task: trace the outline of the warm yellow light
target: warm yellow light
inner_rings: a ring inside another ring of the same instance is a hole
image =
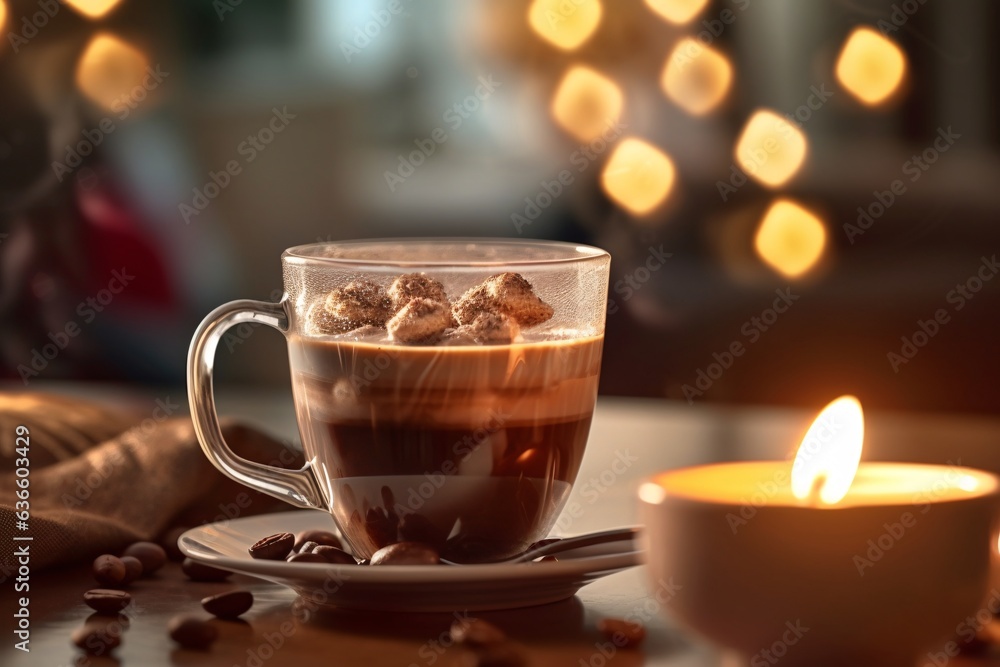
[[[590,141],[596,138],[612,123],[620,116],[623,106],[623,94],[614,82],[592,69],[584,66],[574,66],[563,78],[558,87],[552,102],[552,113],[557,122],[568,132],[581,141]]]
[[[669,157],[661,151],[648,143],[634,138],[625,138],[615,149],[604,168],[601,177],[601,185],[610,198],[635,215],[643,215],[650,212],[663,202],[672,188],[675,172],[673,163]]]
[[[844,44],[837,61],[835,72],[837,79],[845,89],[866,105],[879,105],[896,91],[902,82],[907,66],[904,52],[898,46],[875,30],[867,27],[859,27],[853,31]]]
[[[732,79],[732,67],[728,59],[719,52],[691,38],[684,38],[677,44],[668,57],[661,75],[661,87],[671,100],[690,114],[701,115],[712,110],[724,99],[730,87]]]
[[[98,18],[104,16],[120,2],[120,0],[62,0],[69,6],[80,13],[89,18]]]
[[[836,504],[846,496],[855,478],[860,464],[864,438],[864,420],[862,407],[858,399],[852,396],[842,396],[825,407],[817,417],[807,432],[799,448],[792,469],[791,482],[793,495],[800,500],[817,499],[827,505]]]
[[[101,33],[93,37],[79,59],[76,71],[76,84],[87,97],[110,110],[118,100],[137,86],[141,86],[148,66],[148,60],[142,52],[116,37],[105,33]]]
[[[646,4],[655,12],[666,20],[676,24],[683,24],[690,21],[701,12],[708,3],[708,0],[646,0]]]
[[[822,255],[826,242],[826,230],[821,220],[810,211],[786,199],[779,199],[772,204],[764,215],[755,237],[755,249],[762,260],[786,277],[793,278],[800,276],[813,267]]]
[[[792,178],[802,166],[808,150],[806,136],[794,125],[785,118],[770,110],[759,110],[748,120],[736,144],[735,157],[737,163],[746,174],[766,186],[775,187],[782,185]]]
[[[6,17],[7,13],[7,8],[4,0],[0,0],[0,28],[2,28],[5,22]]]
[[[587,40],[596,31],[602,16],[602,6],[598,0],[535,0],[528,10],[528,23],[537,34],[558,48],[569,51],[575,49]]]

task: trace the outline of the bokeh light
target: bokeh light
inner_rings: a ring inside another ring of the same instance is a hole
[[[769,208],[764,215],[755,236],[754,244],[756,252],[764,262],[786,277],[793,278],[800,276],[813,268],[822,256],[826,243],[826,229],[819,217],[812,212],[788,199],[778,199]]]
[[[787,119],[770,110],[757,110],[747,122],[736,144],[735,151],[735,158],[738,165],[748,176],[769,187],[777,187],[787,182],[798,172],[805,160],[808,148],[805,135]]]
[[[683,24],[687,23],[696,17],[705,7],[708,3],[708,0],[646,0],[646,4],[655,12],[668,21],[675,24]]]
[[[635,138],[626,138],[621,141],[610,157],[602,172],[601,183],[604,190],[610,198],[634,215],[645,215],[660,205],[669,194],[674,182],[675,170],[672,160],[662,151],[646,142]]]
[[[76,72],[76,82],[78,87],[88,98],[108,109],[113,109],[115,104],[137,86],[141,86],[149,63],[144,53],[113,35],[101,33],[93,37],[79,59]]]
[[[94,19],[102,17],[119,4],[120,0],[62,0],[69,6],[86,17]]]
[[[611,80],[590,68],[582,66],[575,66],[564,76],[555,93],[551,108],[553,116],[562,128],[581,141],[591,141],[600,135],[608,125],[617,120],[621,114],[624,100],[620,88]]]
[[[528,23],[537,34],[558,48],[569,51],[575,49],[585,42],[596,30],[601,20],[603,10],[599,0],[535,0],[530,7],[528,13]]]
[[[5,0],[0,0],[0,29],[4,26],[6,18],[7,13],[7,9],[6,5]]]
[[[661,75],[661,87],[668,97],[677,105],[692,115],[702,115],[717,107],[729,91],[733,75],[733,69],[728,59],[716,50],[704,45],[691,37],[680,40],[668,57]]]
[[[905,54],[898,46],[878,32],[868,27],[859,27],[853,31],[844,43],[837,61],[835,72],[837,79],[846,90],[866,105],[874,106],[882,103],[898,89],[903,80],[907,68]]]

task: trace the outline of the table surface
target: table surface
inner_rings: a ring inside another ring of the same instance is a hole
[[[451,616],[444,614],[379,614],[342,611],[319,614],[304,623],[294,622],[291,608],[297,596],[280,586],[240,575],[220,584],[188,582],[173,562],[155,576],[132,584],[137,610],[113,659],[86,658],[69,643],[70,633],[90,615],[80,596],[93,585],[87,567],[42,573],[31,579],[31,654],[15,650],[9,631],[0,650],[0,664],[13,666],[112,665],[231,665],[243,667],[313,663],[320,657],[326,664],[419,667],[454,664],[456,649],[444,647]],[[659,470],[721,460],[785,457],[794,448],[814,415],[803,411],[767,408],[735,408],[604,398],[598,403],[587,453],[573,497],[584,509],[574,520],[560,523],[570,535],[634,522],[636,488],[643,478]],[[542,607],[477,614],[501,627],[525,649],[530,665],[580,667],[605,665],[595,624],[602,617],[642,616],[652,598],[641,567],[593,582],[570,600]],[[1000,420],[970,416],[868,414],[866,458],[961,463],[1000,471]],[[669,667],[738,667],[742,662],[684,634],[667,616],[648,615],[646,643],[638,650],[620,650],[609,664]],[[165,634],[167,620],[181,611],[200,612],[198,601],[204,596],[235,588],[251,589],[257,602],[242,622],[217,622],[221,637],[208,653],[177,649]],[[243,417],[288,440],[297,439],[290,398],[274,392],[220,391],[220,413]],[[1000,664],[1000,659],[957,657],[948,662],[951,667]],[[618,452],[636,459],[621,475],[610,468]],[[14,595],[5,588],[3,617],[9,625]],[[578,492],[584,481],[602,476],[604,481],[584,495]]]

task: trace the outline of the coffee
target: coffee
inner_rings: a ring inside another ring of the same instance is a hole
[[[597,387],[603,336],[545,338],[504,345],[467,345],[403,346],[390,344],[383,329],[354,341],[349,335],[333,339],[300,338],[290,341],[290,358],[298,417],[307,456],[330,482],[323,487],[334,516],[355,554],[368,555],[399,540],[429,543],[446,559],[461,562],[490,561],[512,556],[547,534],[577,474],[587,439]]]

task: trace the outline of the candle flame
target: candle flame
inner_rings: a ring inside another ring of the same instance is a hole
[[[816,418],[805,435],[794,460],[791,478],[792,493],[800,500],[817,499],[827,505],[837,504],[846,496],[854,480],[860,464],[864,438],[864,420],[862,407],[858,399],[852,396],[842,396],[825,407]]]
[[[602,17],[602,7],[598,0],[537,0],[529,7],[528,22],[532,29],[540,36],[558,48],[567,51],[572,51],[585,42],[597,29]]]

